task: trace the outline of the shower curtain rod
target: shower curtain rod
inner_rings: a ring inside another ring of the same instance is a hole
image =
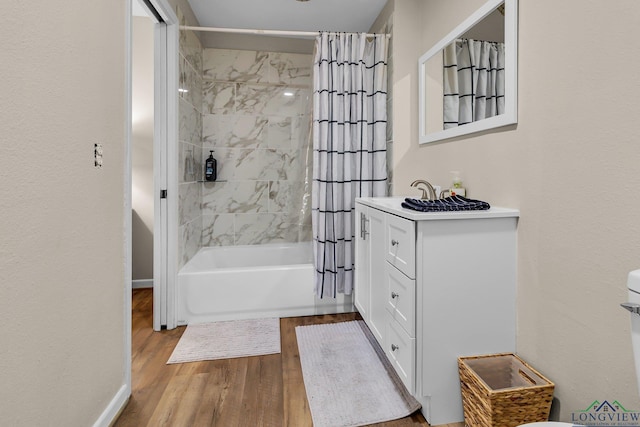
[[[185,26],[181,25],[179,29],[197,31],[218,32],[222,32],[242,34],[270,35],[277,36],[287,36],[308,37],[313,38],[317,36],[320,32],[293,31],[273,30],[249,29],[225,28],[217,27],[207,27]],[[366,37],[373,37],[378,34],[367,33]],[[391,38],[391,34],[385,34],[387,38]],[[337,34],[340,32],[329,32],[333,34]]]

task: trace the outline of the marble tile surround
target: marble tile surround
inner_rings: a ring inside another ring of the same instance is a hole
[[[241,50],[217,49],[204,49],[203,56],[203,78],[216,81],[251,83],[289,84],[311,87],[311,68],[313,59],[311,54],[298,54]]]
[[[203,49],[202,121],[203,159],[213,150],[218,163],[218,182],[202,184],[202,246],[257,244],[279,242],[292,242],[311,239],[310,206],[305,210],[308,199],[304,194],[311,101],[311,55],[217,49]]]
[[[202,213],[201,209],[202,185],[196,181],[202,177],[202,106],[203,102],[202,77],[202,47],[198,38],[193,31],[187,31],[181,30],[179,38],[179,98],[178,171],[178,190],[179,206],[178,219],[179,245],[178,252],[179,268],[195,255],[201,246],[202,226]],[[178,7],[176,11],[179,18],[183,16]]]

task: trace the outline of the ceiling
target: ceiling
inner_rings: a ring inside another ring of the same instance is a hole
[[[188,0],[189,3],[201,26],[213,27],[277,30],[320,31],[368,32],[387,0],[311,0],[303,2],[295,0]]]

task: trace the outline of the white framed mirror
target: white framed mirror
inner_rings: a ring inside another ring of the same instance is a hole
[[[419,58],[419,144],[425,144],[517,123],[517,56],[518,0],[489,0]]]

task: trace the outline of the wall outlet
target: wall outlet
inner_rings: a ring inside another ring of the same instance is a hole
[[[96,143],[94,145],[94,166],[97,168],[101,168],[103,165],[103,148],[102,144]]]

